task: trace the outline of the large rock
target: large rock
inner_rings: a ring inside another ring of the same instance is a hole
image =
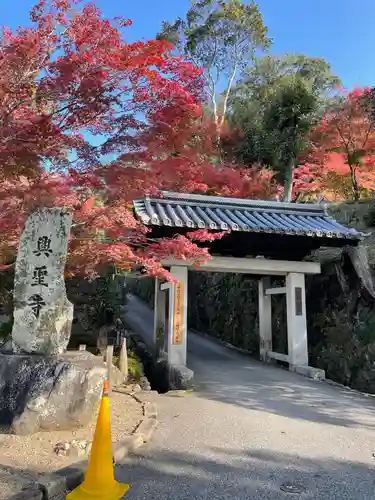
[[[29,216],[20,240],[15,270],[14,293],[14,321],[12,333],[12,342],[14,353],[37,353],[49,355],[56,355],[62,353],[66,350],[70,337],[73,314],[73,306],[67,299],[65,287],[64,272],[68,240],[72,219],[72,214],[60,208],[44,208],[38,210]]]
[[[87,425],[95,415],[101,395],[106,368],[101,359],[84,350],[79,352],[70,352],[54,357],[36,355],[0,354],[0,426],[7,429],[13,433],[23,435],[30,434],[40,431],[47,431],[77,428]]]

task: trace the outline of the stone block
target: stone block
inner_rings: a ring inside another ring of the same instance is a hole
[[[39,490],[35,489],[27,489],[29,490],[24,490],[20,492],[13,496],[11,500],[43,500],[43,492]]]
[[[113,387],[118,387],[122,385],[124,383],[125,377],[117,367],[113,365],[111,371],[111,382]]]
[[[169,379],[171,388],[180,389],[188,389],[194,377],[194,372],[185,366],[183,365],[178,365],[172,364],[174,365],[169,365]]]
[[[15,353],[55,355],[63,353],[66,349],[70,338],[73,315],[73,306],[67,299],[65,286],[64,271],[66,259],[68,239],[72,220],[72,214],[61,208],[41,208],[29,216],[20,240],[15,269],[14,290],[14,320],[12,334],[12,346]]]
[[[67,493],[66,482],[66,477],[59,477],[51,474],[49,475],[41,476],[39,480],[33,484],[33,489],[41,491],[43,500],[51,500],[57,497]]]
[[[144,444],[143,436],[138,434],[132,434],[134,435],[124,437],[120,442],[115,444],[113,451],[113,456],[115,463],[119,462],[125,457],[131,453],[135,451]]]
[[[147,402],[143,404],[143,408],[144,416],[148,418],[157,418],[157,407],[155,403],[149,402]]]
[[[143,442],[146,443],[150,440],[159,423],[158,420],[151,418],[145,418],[140,424],[136,430],[135,435],[142,436]]]
[[[103,379],[106,373],[106,368],[101,359],[86,351],[78,351],[50,357],[38,355],[20,355],[16,354],[8,355],[0,354],[0,425],[9,428],[10,432],[21,435],[31,434],[36,432],[79,428],[88,424],[96,414],[103,387]]]
[[[325,381],[325,371],[321,369],[315,368],[310,366],[300,365],[296,365],[295,364],[293,372],[294,371],[299,374],[315,380]]]

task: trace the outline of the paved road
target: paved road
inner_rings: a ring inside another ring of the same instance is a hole
[[[188,364],[196,373],[196,389],[193,394],[179,398],[167,395],[157,396],[161,423],[151,443],[135,458],[126,460],[116,471],[119,479],[130,482],[133,487],[125,497],[129,500],[167,500],[231,499],[252,500],[297,498],[307,500],[373,500],[375,495],[375,461],[372,455],[375,451],[375,400],[319,382],[314,382],[276,367],[266,366],[200,336],[189,333],[188,344]],[[145,336],[150,335],[152,327],[152,311],[136,298],[131,298],[127,319]],[[279,488],[285,483],[300,486],[305,490],[297,494],[285,493]]]

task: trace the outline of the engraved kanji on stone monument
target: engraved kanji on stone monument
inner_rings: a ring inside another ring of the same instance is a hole
[[[73,305],[68,301],[65,288],[64,273],[67,251],[68,239],[73,216],[64,209],[58,208],[45,209],[38,210],[29,216],[20,240],[15,272],[14,299],[14,322],[12,334],[12,344],[14,352],[36,353],[54,355],[59,354],[65,351],[69,341],[73,316]]]
[[[37,319],[43,306],[47,305],[46,304],[40,294],[35,294],[29,298],[28,303],[33,311]]]
[[[48,287],[48,282],[47,284],[45,280],[48,275],[47,267],[45,265],[41,266],[36,266],[33,271],[33,276],[32,281],[33,279],[31,286],[36,286],[40,285],[41,286]]]
[[[33,251],[34,255],[38,256],[38,257],[42,255],[42,254],[48,257],[52,254],[51,245],[51,239],[46,236],[42,236],[38,238],[37,243],[37,248]]]

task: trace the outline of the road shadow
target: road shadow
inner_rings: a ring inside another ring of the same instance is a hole
[[[213,342],[206,338],[196,334],[189,333],[189,339],[190,367],[194,370],[197,395],[212,400],[291,418],[347,427],[357,427],[375,429],[375,400],[371,396],[367,396],[323,382],[315,381],[272,365],[266,365],[247,356],[220,346],[227,359],[213,357],[211,346]]]
[[[264,450],[248,450],[244,452],[237,450],[212,449],[212,459],[193,454],[185,455],[167,452],[153,452],[152,458],[142,457],[124,462],[116,471],[117,478],[123,482],[130,483],[132,487],[125,499],[162,500],[225,499],[252,500],[297,498],[307,500],[374,500],[375,478],[374,469],[366,464],[327,460],[322,461],[303,458],[287,453],[279,454]],[[282,491],[281,487],[287,483],[301,488],[300,494],[290,494]]]
[[[290,498],[297,498],[305,500],[373,500],[375,484],[375,469],[367,463],[312,459],[287,453],[277,453],[266,450],[246,450],[215,448],[209,448],[206,457],[194,453],[186,454],[165,450],[153,452],[151,457],[143,456],[129,457],[115,467],[115,478],[121,482],[131,484],[131,488],[124,498],[128,500],[217,500],[221,499],[254,500],[286,500]],[[0,500],[11,500],[14,494],[21,490],[24,481],[31,482],[38,474],[33,471],[0,466]],[[300,493],[292,494],[282,491],[283,485],[292,485],[300,488]],[[50,500],[63,500],[66,495],[61,495]]]
[[[276,366],[262,363],[245,354],[240,353],[219,344],[213,340],[189,331],[188,336],[188,365],[194,372],[195,393],[199,396],[229,404],[291,418],[346,427],[357,427],[375,429],[375,399],[322,382],[314,381]],[[126,316],[131,328],[148,342],[152,339],[153,325],[153,310],[137,297],[129,294]]]
[[[195,375],[196,394],[207,399],[291,418],[339,426],[375,429],[375,401],[373,397],[364,395],[323,382],[315,381],[276,366],[268,365],[227,348],[217,345],[207,338],[189,332],[188,363]]]

